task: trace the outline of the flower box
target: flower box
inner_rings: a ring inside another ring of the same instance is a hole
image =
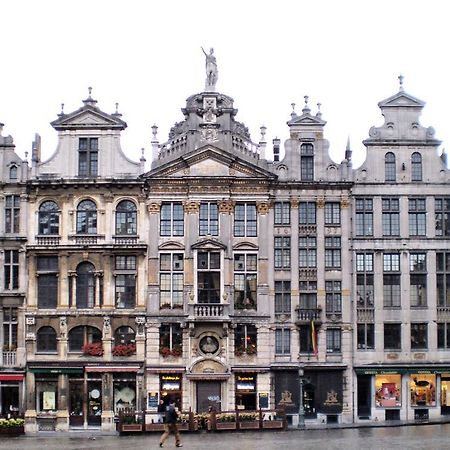
[[[259,429],[259,420],[256,420],[252,421],[243,421],[239,422],[239,429]]]
[[[0,435],[3,436],[17,436],[21,435],[25,433],[24,428],[24,426],[9,426],[7,427],[0,427]]]
[[[236,430],[236,422],[224,421],[226,422],[218,422],[217,420],[216,425],[216,430]]]
[[[119,424],[119,432],[142,432],[142,424]]]
[[[160,432],[164,431],[164,424],[162,423],[149,423],[145,424],[145,431],[156,431]]]
[[[262,425],[264,429],[283,429],[284,427],[283,420],[270,420],[268,421],[263,421]]]
[[[181,431],[189,431],[189,423],[178,423],[178,430]]]

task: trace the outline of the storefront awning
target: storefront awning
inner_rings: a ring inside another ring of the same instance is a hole
[[[140,368],[140,366],[87,366],[85,369],[86,372],[100,372],[104,373],[105,372],[110,373],[115,372],[113,373],[122,372],[120,373],[129,372],[137,372]]]
[[[30,373],[39,374],[83,374],[83,368],[81,367],[33,367],[29,368]]]
[[[148,368],[145,370],[149,373],[159,373],[164,374],[169,373],[183,373],[186,371],[185,367],[160,367],[156,368]]]
[[[370,367],[363,367],[355,368],[356,374],[361,375],[369,375],[382,374],[386,375],[391,374],[433,374],[450,373],[450,366],[443,367],[423,366],[411,366],[409,367],[378,367],[374,368]]]
[[[22,381],[24,378],[24,374],[0,374],[0,381]]]

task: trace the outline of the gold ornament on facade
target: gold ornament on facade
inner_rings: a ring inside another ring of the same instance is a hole
[[[317,208],[323,209],[325,206],[325,198],[323,197],[318,197],[317,200]]]
[[[230,200],[223,200],[218,202],[219,213],[232,213],[234,209],[234,202],[233,202]]]
[[[156,214],[160,212],[160,204],[155,202],[153,202],[147,205],[147,209],[150,214]]]
[[[292,199],[290,200],[291,208],[296,209],[298,209],[299,205],[299,200],[297,199]]]
[[[189,214],[195,214],[199,212],[200,203],[198,202],[190,201],[184,203],[184,211]]]
[[[347,198],[342,198],[341,201],[341,208],[344,209],[349,207],[349,199]]]
[[[270,206],[269,202],[258,202],[257,205],[257,210],[259,214],[264,215],[268,214],[269,212]]]

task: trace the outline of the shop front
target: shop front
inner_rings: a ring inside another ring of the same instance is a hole
[[[166,374],[160,374],[160,388],[159,397],[163,402],[166,407],[173,401],[181,410],[182,406],[182,373],[170,373]]]
[[[23,405],[23,387],[24,373],[0,373],[0,416],[13,416],[22,415],[24,410]]]
[[[257,378],[256,374],[252,373],[239,373],[235,375],[235,404],[237,409],[250,410],[257,410]]]

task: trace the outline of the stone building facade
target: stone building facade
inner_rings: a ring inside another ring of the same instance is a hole
[[[402,91],[379,104],[386,123],[369,131],[366,163],[353,170],[349,145],[340,165],[330,160],[321,111],[311,112],[307,96],[301,113],[292,112],[281,159],[281,141],[274,139],[269,160],[264,126],[258,143],[253,143],[245,125],[238,121],[233,99],[208,85],[204,92],[190,96],[182,110],[184,118],[170,129],[168,142],[161,143],[153,126],[151,170],[144,171],[144,156],[138,164],[129,160],[120,148],[120,135],[127,125],[118,112],[104,113],[90,94],[77,111],[60,114],[52,124],[59,137],[57,149],[48,161],[41,161],[39,138],[34,143],[31,168],[15,154],[12,138],[0,136],[2,167],[2,249],[3,267],[0,294],[2,313],[1,414],[17,409],[25,415],[27,431],[98,427],[114,429],[114,418],[125,409],[144,410],[147,423],[157,420],[157,403],[174,399],[184,411],[284,408],[294,425],[301,417],[313,423],[405,419],[446,414],[450,368],[447,344],[447,256],[450,195],[446,196],[449,175],[431,128],[423,128],[418,119],[424,103]],[[10,226],[20,216],[20,225]]]

